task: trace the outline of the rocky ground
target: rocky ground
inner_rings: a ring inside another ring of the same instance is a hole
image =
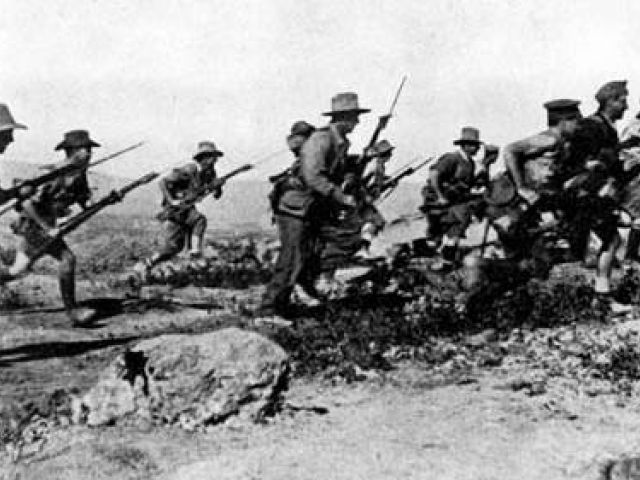
[[[616,319],[590,300],[588,271],[573,265],[556,270],[548,282],[533,282],[489,306],[481,318],[467,318],[452,311],[457,276],[435,277],[414,260],[393,278],[398,287],[382,293],[371,286],[375,280],[390,279],[385,270],[338,290],[326,309],[305,310],[291,329],[258,322],[249,313],[262,292],[261,277],[244,277],[244,284],[220,287],[158,284],[132,293],[128,286],[114,280],[111,263],[80,280],[79,297],[100,311],[97,320],[86,328],[71,328],[59,306],[55,279],[45,270],[10,286],[1,292],[0,376],[1,426],[0,478],[160,478],[164,479],[233,478],[456,478],[634,478],[635,456],[640,454],[640,362],[640,317],[636,312]],[[113,360],[142,341],[169,333],[200,334],[231,326],[259,332],[282,346],[291,358],[294,375],[278,415],[256,424],[231,416],[226,422],[193,432],[172,424],[141,423],[94,427],[75,423],[70,403],[90,389]],[[632,270],[618,280],[621,294],[638,303],[639,276]],[[132,265],[136,258],[124,258],[115,247],[108,252],[121,269]]]

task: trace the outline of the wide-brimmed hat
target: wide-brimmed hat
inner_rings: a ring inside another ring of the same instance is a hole
[[[480,139],[480,133],[478,129],[474,127],[463,127],[461,130],[461,134],[459,139],[458,139],[453,142],[455,145],[459,145],[467,143],[468,144],[481,144],[482,142]]]
[[[385,139],[376,143],[373,148],[375,152],[376,156],[382,156],[386,154],[391,154],[395,147],[387,140]]]
[[[58,150],[70,148],[89,147],[100,147],[100,144],[91,139],[87,130],[73,130],[65,133],[63,141],[58,144],[55,148],[56,152]]]
[[[331,111],[323,113],[324,116],[332,116],[345,113],[356,113],[358,114],[370,112],[372,110],[359,107],[358,98],[357,94],[352,92],[347,92],[345,93],[337,93],[331,100]]]
[[[194,159],[198,159],[205,155],[219,157],[223,156],[224,154],[222,151],[218,150],[215,143],[211,141],[203,141],[198,143],[196,152],[193,156]]]
[[[28,128],[24,125],[16,122],[11,114],[9,109],[6,104],[0,104],[0,131],[10,130],[17,129],[25,129]]]

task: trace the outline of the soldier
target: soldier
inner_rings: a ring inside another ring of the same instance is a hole
[[[292,125],[290,133],[287,137],[287,144],[290,150],[294,155],[297,160],[300,155],[301,150],[304,143],[311,135],[315,131],[315,127],[305,121],[297,121]]]
[[[553,184],[553,175],[566,155],[567,145],[574,133],[581,115],[578,100],[561,99],[550,101],[544,104],[547,114],[548,129],[542,132],[507,145],[502,151],[507,171],[492,181],[488,190],[486,214],[497,232],[505,251],[506,259],[496,260],[470,256],[465,259],[465,282],[469,292],[465,299],[465,309],[475,310],[480,302],[508,288],[527,281],[533,276],[546,277],[553,264],[555,251],[559,239],[545,234],[547,228],[555,224],[553,218],[542,218],[541,212],[556,207],[546,193]]]
[[[57,219],[70,215],[70,207],[77,204],[85,210],[91,196],[86,174],[86,168],[89,164],[93,148],[101,146],[91,139],[87,130],[74,130],[65,133],[64,140],[55,147],[55,151],[64,150],[66,158],[64,164],[74,164],[82,167],[72,173],[62,176],[43,186],[38,192],[23,203],[19,218],[14,226],[14,232],[21,237],[13,265],[8,269],[11,279],[25,273],[29,266],[42,255],[49,255],[59,261],[58,281],[62,299],[67,315],[74,326],[82,325],[94,316],[95,310],[78,307],[75,296],[75,270],[76,258],[63,239],[52,240],[58,232],[56,227]],[[42,248],[51,243],[43,253]]]
[[[364,244],[361,250],[355,254],[358,258],[369,259],[373,256],[369,249],[371,243],[377,234],[383,229],[386,222],[383,216],[375,206],[374,202],[379,199],[383,192],[385,187],[385,182],[388,182],[390,178],[386,173],[386,165],[391,158],[395,148],[388,140],[381,140],[374,145],[372,152],[368,152],[369,159],[375,158],[375,164],[371,167],[369,171],[365,171],[361,182],[365,197],[359,213],[364,223],[361,229],[361,236]]]
[[[3,154],[8,146],[14,141],[13,132],[16,129],[26,129],[26,126],[16,122],[10,112],[6,104],[0,104],[0,154]],[[0,189],[0,203],[4,203],[5,199],[4,190]]]
[[[192,161],[181,167],[174,169],[159,182],[159,186],[162,193],[162,204],[163,210],[158,217],[164,221],[164,246],[149,258],[143,260],[134,266],[134,271],[145,279],[151,269],[156,265],[173,257],[182,251],[186,245],[189,249],[189,253],[192,258],[199,258],[202,253],[203,239],[207,226],[206,217],[198,211],[195,204],[204,188],[208,185],[214,184],[213,197],[218,200],[222,194],[222,185],[215,185],[216,177],[215,165],[219,157],[224,155],[212,141],[202,141],[198,145]]]
[[[616,249],[620,246],[621,239],[617,229],[618,217],[616,211],[618,207],[618,200],[615,196],[624,176],[622,163],[619,158],[619,150],[634,143],[620,144],[615,124],[621,118],[628,107],[626,81],[613,81],[605,84],[597,92],[595,96],[599,106],[594,114],[581,120],[571,142],[570,152],[562,172],[565,180],[564,187],[572,194],[565,210],[566,221],[569,226],[569,238],[574,256],[579,259],[584,259],[591,230],[601,239],[601,247],[597,256],[595,291],[598,299],[610,305],[613,310],[626,310],[624,306],[612,299],[611,278]]]
[[[274,185],[268,196],[273,214],[277,213],[278,205],[283,194],[288,188],[296,188],[298,182],[297,173],[299,169],[299,159],[301,148],[304,143],[315,130],[314,126],[304,121],[297,121],[292,125],[290,133],[286,139],[287,144],[295,159],[292,165],[281,173],[269,177],[269,181]]]
[[[0,154],[3,154],[8,146],[14,141],[13,134],[13,130],[18,129],[26,129],[26,126],[16,123],[6,104],[0,104]],[[0,186],[0,205],[9,200],[7,193]],[[0,282],[4,278],[10,277],[4,266],[0,265]],[[33,190],[29,187],[25,187],[25,190],[21,193],[25,196],[32,194]],[[5,252],[0,245],[0,257],[4,257]]]
[[[371,110],[359,108],[357,95],[353,93],[340,93],[332,98],[332,110],[323,114],[330,117],[329,125],[314,132],[303,145],[299,159],[300,171],[294,174],[299,180],[298,188],[287,190],[280,199],[276,216],[280,239],[281,248],[276,264],[273,277],[263,297],[259,313],[265,316],[273,315],[288,316],[290,312],[290,295],[296,283],[303,283],[307,292],[313,291],[313,282],[317,270],[316,247],[319,224],[325,222],[340,208],[355,208],[355,198],[345,194],[340,186],[344,181],[346,156],[349,145],[347,135],[353,131],[358,122],[358,116]]]
[[[432,266],[436,270],[449,270],[455,262],[459,242],[471,222],[472,210],[473,205],[469,202],[472,187],[476,184],[476,175],[474,157],[478,152],[482,143],[479,130],[473,127],[463,127],[460,138],[452,142],[459,147],[459,150],[442,155],[431,168],[424,194],[425,203],[422,208],[427,214],[427,243],[430,248],[435,248],[441,240],[441,254],[442,260]]]
[[[627,260],[640,261],[639,251],[640,247],[640,174],[633,179],[626,188],[623,200],[623,205],[628,212],[632,215],[633,219],[629,233],[626,249],[625,257]],[[634,119],[623,129],[619,140],[624,144],[640,137],[640,113],[637,113]],[[621,157],[625,163],[625,169],[636,168],[640,163],[640,148],[636,145],[628,145],[621,153]]]
[[[550,166],[555,163],[559,169],[565,157],[566,144],[574,134],[581,115],[579,108],[580,101],[567,99],[551,100],[543,105],[547,111],[548,129],[542,132],[507,145],[504,149],[503,155],[508,174],[515,187],[520,198],[532,206],[540,198],[539,185],[531,184],[530,179],[526,173],[526,167],[531,165],[530,161],[535,160]]]

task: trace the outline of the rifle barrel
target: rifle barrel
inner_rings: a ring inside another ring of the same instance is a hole
[[[406,81],[407,77],[405,74],[402,79],[399,87],[392,102],[391,107],[389,111],[389,115],[392,115],[398,100],[401,92]]]
[[[111,154],[89,163],[88,168],[98,165],[116,157],[133,150],[138,148],[146,142],[142,141],[137,143],[119,151],[115,152]]]

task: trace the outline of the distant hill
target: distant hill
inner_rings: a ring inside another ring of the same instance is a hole
[[[210,228],[246,230],[251,229],[272,229],[270,220],[271,216],[267,198],[271,185],[268,181],[246,180],[239,178],[229,182],[224,190],[224,194],[220,200],[207,199],[198,207],[208,218]],[[130,193],[123,202],[108,209],[109,214],[124,216],[150,218],[159,211],[159,205],[161,196],[156,181]],[[400,215],[415,212],[420,200],[420,183],[404,182],[381,205],[381,211],[390,220]],[[14,162],[0,161],[0,184],[6,188],[13,178],[28,178],[44,173],[38,165]],[[89,172],[89,183],[94,189],[94,195],[97,199],[111,190],[122,186],[131,180],[97,173]]]

